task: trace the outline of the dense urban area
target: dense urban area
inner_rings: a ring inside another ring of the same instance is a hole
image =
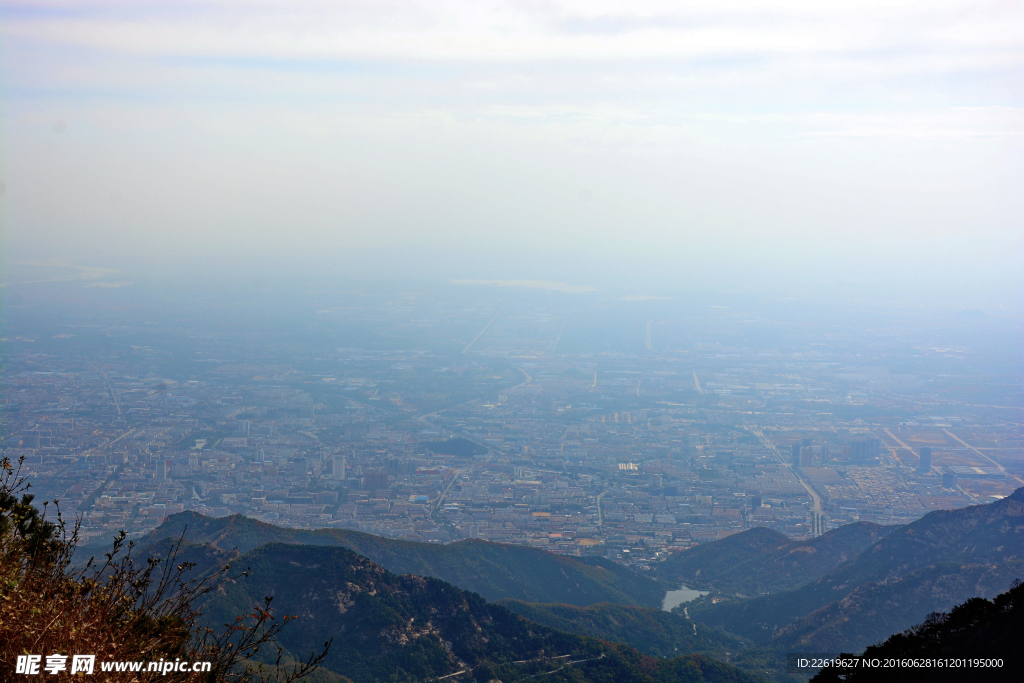
[[[356,303],[319,309],[316,342],[253,341],[232,333],[139,325],[68,325],[4,339],[4,447],[32,483],[38,500],[57,501],[66,518],[81,517],[81,543],[106,541],[120,528],[137,538],[184,509],[216,517],[239,513],[285,527],[346,527],[388,537],[442,543],[470,537],[540,547],[568,555],[602,555],[641,569],[670,553],[761,525],[795,538],[808,538],[854,520],[902,525],[935,510],[993,501],[1024,484],[1019,387],[965,346],[944,346],[892,327],[824,329],[777,324],[764,314],[711,306],[677,319],[644,319],[643,301],[617,301],[614,305],[642,308],[614,327],[629,343],[608,339],[605,349],[580,342],[601,336],[580,322],[584,314],[571,293],[508,303],[463,298]],[[380,344],[331,343],[330,325],[340,320],[371,330]]]

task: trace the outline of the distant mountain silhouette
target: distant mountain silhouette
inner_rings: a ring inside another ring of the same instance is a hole
[[[244,553],[271,542],[345,547],[366,557],[395,573],[437,577],[461,588],[478,593],[488,600],[515,599],[530,602],[555,602],[584,606],[601,602],[652,607],[659,607],[666,591],[660,583],[604,558],[577,558],[553,554],[537,548],[499,544],[481,540],[469,540],[443,545],[389,539],[346,529],[303,530],[279,527],[239,515],[213,519],[190,511],[170,516],[161,526],[136,542],[143,547],[163,539],[183,536],[191,543],[208,544],[225,551],[237,550]]]

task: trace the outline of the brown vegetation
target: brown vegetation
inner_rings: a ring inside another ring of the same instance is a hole
[[[281,655],[265,659],[266,650],[274,650],[275,637],[292,617],[275,618],[269,598],[217,632],[202,625],[196,605],[226,582],[246,578],[247,571],[233,573],[229,565],[203,579],[187,578],[192,563],[175,563],[179,543],[163,558],[148,558],[144,562],[132,557],[133,544],[121,533],[103,561],[76,568],[71,562],[78,536],[78,522],[69,526],[57,511],[54,522],[46,520],[47,504],[41,511],[33,505],[28,483],[19,475],[21,465],[3,457],[0,461],[0,668],[0,679],[13,678],[18,655],[67,655],[67,669],[57,676],[70,678],[71,655],[95,655],[94,681],[291,681],[310,674],[325,657],[327,649],[303,662],[283,666]],[[101,672],[101,662],[120,661],[180,661],[212,663],[208,672]]]

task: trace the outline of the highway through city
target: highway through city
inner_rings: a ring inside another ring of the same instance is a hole
[[[987,455],[983,453],[978,449],[970,445],[948,430],[944,428],[944,432],[963,446],[969,449],[982,458],[983,458],[999,469],[1002,474],[1012,477],[1022,484],[1024,484],[1024,479],[1016,475],[1010,475],[1006,471],[1004,467]]]
[[[1002,474],[1015,479],[1023,485],[1024,481],[1020,476],[1009,474],[1004,467],[987,455],[975,447],[967,443],[947,429],[943,429],[944,433],[966,448],[970,450],[980,457],[984,459],[1000,470]],[[898,444],[903,448],[914,454],[914,450],[897,437],[887,428],[883,430],[889,436]]]
[[[566,321],[563,321],[561,327],[557,336],[550,350],[551,354],[555,351],[561,339],[566,325]]]
[[[886,427],[883,431],[903,449],[920,458],[920,455],[896,436]],[[896,453],[895,449],[890,449],[894,458],[898,463],[902,464],[902,462]]]
[[[498,318],[504,310],[506,306],[502,306],[495,314],[494,316],[480,332],[465,347],[462,352],[463,354],[467,353],[474,344],[482,337]]]
[[[820,496],[803,475],[798,468],[794,466],[784,458],[775,445],[763,432],[760,428],[748,428],[750,432],[756,436],[762,444],[776,460],[790,471],[809,495],[812,501],[812,517],[811,522],[812,528],[811,535],[816,536],[822,534],[822,526],[823,514]]]
[[[103,370],[93,365],[92,366],[95,370],[100,373],[103,378],[112,401],[114,404],[118,414],[119,419],[123,420],[124,419],[121,406],[116,394],[109,380],[108,374]]]
[[[440,510],[446,497],[449,493],[462,474],[462,470],[456,470],[451,480],[438,497],[436,502],[430,513],[430,517],[434,518],[439,510]]]

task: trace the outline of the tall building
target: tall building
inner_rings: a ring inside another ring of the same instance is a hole
[[[157,461],[155,466],[156,472],[156,480],[167,480],[167,462],[161,459]]]
[[[792,464],[796,466],[800,466],[800,460],[801,444],[793,444],[791,448]]]
[[[920,459],[918,469],[919,472],[930,472],[932,465],[932,449],[928,446],[919,448]]]
[[[296,458],[293,462],[293,474],[299,476],[305,475],[307,472],[307,460],[304,458]]]
[[[237,426],[237,431],[242,434],[248,436],[250,428],[250,424],[248,420],[239,420]]]
[[[867,439],[856,441],[851,444],[852,448],[852,460],[854,464],[867,464],[875,461],[879,457],[880,443],[879,439]]]
[[[333,455],[332,470],[332,478],[336,481],[344,481],[346,478],[346,455],[343,453],[336,453]]]
[[[955,472],[951,471],[943,472],[942,479],[942,487],[950,489],[955,489],[957,486],[957,476]]]
[[[266,458],[264,450],[261,448],[256,451],[254,458],[254,463],[261,464],[266,463]]]
[[[821,451],[820,460],[823,465],[828,463],[830,460],[829,444],[822,444]]]
[[[813,447],[809,445],[800,446],[799,461],[799,466],[804,467],[810,467],[813,463]]]

